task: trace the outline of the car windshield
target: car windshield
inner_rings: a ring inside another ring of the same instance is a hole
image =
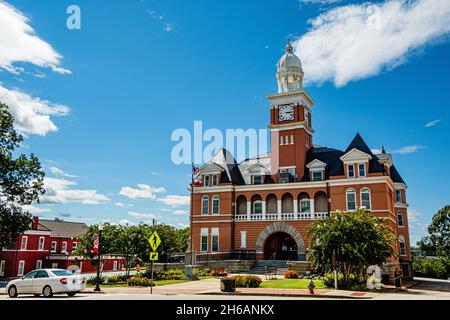
[[[74,275],[70,272],[66,270],[52,270],[51,272],[56,276],[71,276]]]

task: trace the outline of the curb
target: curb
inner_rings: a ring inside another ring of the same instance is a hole
[[[241,292],[237,291],[233,293],[219,292],[215,291],[213,292],[202,292],[197,295],[228,295],[251,296],[261,296],[284,297],[301,297],[324,298],[349,299],[370,299],[375,298],[372,296],[348,296],[342,295],[312,294],[314,295],[309,294],[281,293],[251,293]]]

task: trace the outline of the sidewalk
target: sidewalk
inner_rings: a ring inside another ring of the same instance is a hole
[[[371,299],[375,297],[375,295],[369,292],[347,291],[343,290],[321,289],[314,290],[314,294],[310,294],[308,289],[282,289],[260,288],[237,288],[234,293],[227,293],[223,292],[218,289],[203,291],[197,294],[220,295],[230,295],[253,296],[268,296],[291,297],[305,297],[346,299]]]

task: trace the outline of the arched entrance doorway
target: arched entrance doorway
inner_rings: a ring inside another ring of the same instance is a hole
[[[275,232],[267,238],[264,244],[264,259],[283,260],[297,260],[297,246],[296,242],[293,237],[286,233],[282,232]]]

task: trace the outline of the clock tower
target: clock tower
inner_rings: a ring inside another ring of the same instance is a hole
[[[303,75],[303,71],[300,59],[293,52],[292,44],[289,41],[286,47],[286,51],[277,64],[277,71],[276,76],[278,84],[278,93],[267,96],[270,106],[271,155],[271,161],[272,177],[275,182],[291,182],[300,181],[304,174],[304,170],[306,157],[306,153],[312,146],[312,135],[314,131],[312,128],[311,113],[313,101],[302,87]]]

